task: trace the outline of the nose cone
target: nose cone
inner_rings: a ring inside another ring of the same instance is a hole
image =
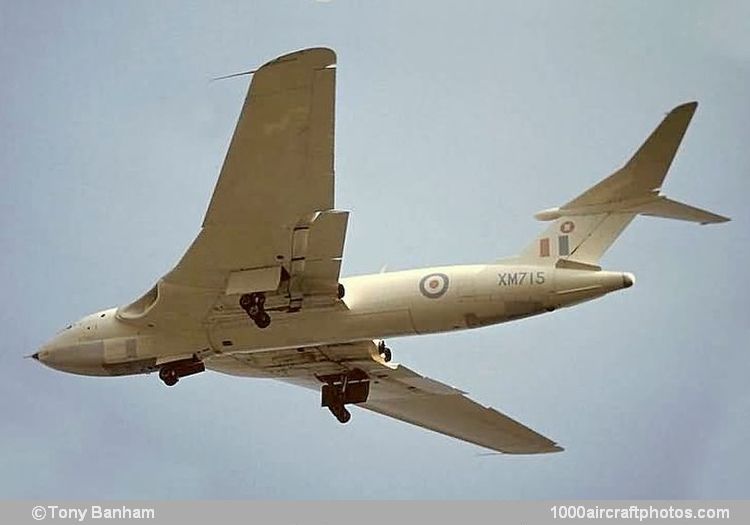
[[[30,357],[51,368],[70,373],[85,375],[107,375],[104,365],[104,346],[102,342],[93,342],[63,346],[55,346],[47,345]]]
[[[33,359],[43,364],[47,364],[51,353],[51,349],[48,345],[44,345],[36,352],[26,357]]]
[[[632,286],[635,282],[635,276],[631,273],[624,273],[622,274],[623,284],[623,288],[628,288]]]
[[[25,356],[25,358],[29,358],[39,362],[46,365],[50,354],[50,350],[45,345],[39,350],[32,354]]]

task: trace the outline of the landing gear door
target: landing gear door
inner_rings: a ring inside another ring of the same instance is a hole
[[[225,294],[228,295],[237,295],[255,292],[265,292],[277,290],[281,281],[281,266],[272,266],[231,272],[228,279]]]

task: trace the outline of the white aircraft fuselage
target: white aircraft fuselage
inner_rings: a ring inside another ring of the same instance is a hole
[[[608,293],[632,286],[635,278],[629,273],[581,270],[499,263],[487,265],[465,265],[428,268],[342,278],[346,308],[327,308],[286,314],[262,331],[249,322],[243,310],[230,311],[212,324],[188,327],[176,333],[153,327],[137,328],[119,318],[116,307],[86,316],[61,332],[41,348],[36,357],[46,365],[67,372],[86,375],[128,375],[156,369],[160,363],[194,355],[214,355],[229,352],[249,352],[323,345],[461,330],[492,325],[540,314],[600,297]],[[258,377],[264,376],[263,370],[258,370]]]

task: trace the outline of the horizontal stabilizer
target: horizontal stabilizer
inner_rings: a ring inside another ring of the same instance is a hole
[[[661,197],[657,200],[640,207],[639,213],[650,216],[667,218],[687,221],[699,223],[703,225],[707,224],[727,222],[729,218],[698,208],[663,197]]]

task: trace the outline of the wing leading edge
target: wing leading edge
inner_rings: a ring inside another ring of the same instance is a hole
[[[232,375],[273,378],[321,392],[323,378],[356,370],[364,372],[369,379],[369,395],[366,401],[356,405],[368,410],[499,452],[510,454],[531,454],[556,452],[564,450],[554,442],[498,411],[480,404],[467,397],[464,392],[419,374],[402,365],[387,363],[380,357],[374,341],[337,345],[214,356],[206,362],[207,368]]]

